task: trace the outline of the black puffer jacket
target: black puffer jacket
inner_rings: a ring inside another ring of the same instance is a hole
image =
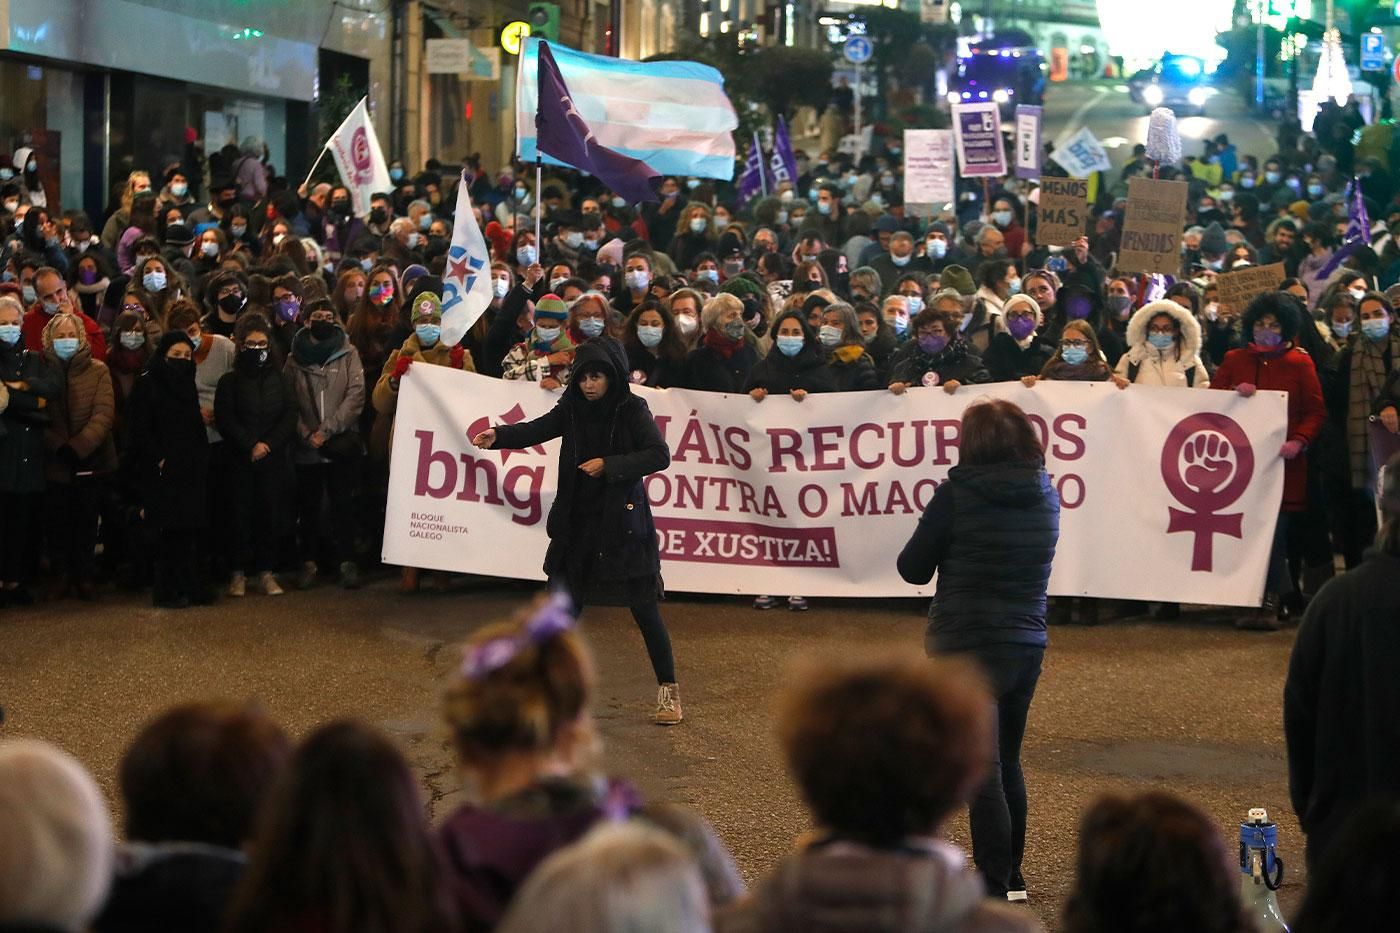
[[[727,393],[739,393],[744,391],[750,372],[759,361],[758,353],[748,342],[727,358],[704,344],[702,339],[701,344],[689,353],[685,362],[683,376],[677,384],[681,388]]]
[[[918,386],[924,385],[926,374],[935,373],[938,379],[931,384],[942,386],[953,380],[963,384],[977,384],[990,382],[991,378],[979,355],[963,340],[957,339],[937,354],[929,355],[919,347],[917,340],[907,341],[895,355],[889,382]]]
[[[775,336],[778,327],[788,319],[797,320],[802,326],[805,344],[795,356],[788,357],[774,344],[765,358],[754,366],[745,385],[745,391],[761,388],[772,394],[784,394],[797,390],[818,393],[835,391],[835,379],[828,365],[825,352],[817,342],[799,312],[789,312],[778,317],[774,324]]]
[[[991,343],[983,359],[993,382],[1013,381],[1026,376],[1038,376],[1055,353],[1055,347],[1047,343],[1038,335],[1024,349],[1010,333],[998,333],[992,337]]]
[[[267,444],[271,452],[265,460],[290,461],[297,416],[297,400],[287,377],[271,361],[258,367],[250,366],[241,360],[233,370],[220,379],[216,393],[215,406],[217,428],[235,453],[235,463],[248,462],[253,447],[260,442]]]
[[[601,365],[608,370],[609,390],[604,399],[590,404],[573,378],[558,402],[547,414],[522,424],[497,426],[494,449],[519,449],[562,438],[559,455],[558,491],[546,522],[550,543],[543,571],[552,577],[565,570],[569,549],[584,541],[595,541],[599,556],[592,569],[598,580],[612,581],[658,575],[660,567],[655,527],[644,485],[644,477],[667,468],[671,455],[645,402],[630,391],[625,350],[616,339],[606,336],[593,339],[578,348],[573,365],[574,374],[591,365]],[[580,485],[589,479],[578,470],[581,462],[601,455],[605,465],[601,479],[602,503],[596,506],[598,528],[572,528]],[[605,405],[612,411],[604,415],[606,450],[579,452],[580,434],[591,430],[582,421],[596,416],[583,408],[589,405]]]
[[[175,342],[188,342],[182,331],[171,331],[164,334],[145,372],[135,380],[127,412],[131,444],[128,466],[133,469],[147,518],[158,531],[203,529],[207,525],[206,494],[210,453],[208,437],[202,418],[192,362],[186,371],[167,360],[165,354]]]
[[[45,464],[44,433],[50,419],[48,407],[63,391],[62,374],[45,364],[42,354],[27,351],[21,343],[12,347],[0,343],[0,381],[27,384],[28,390],[8,389],[8,406],[0,414],[0,491],[14,493],[40,492],[45,488]]]
[[[938,572],[937,590],[930,606],[925,642],[928,652],[973,651],[996,644],[1046,646],[1047,587],[1059,532],[1059,499],[1041,463],[1010,463],[981,466],[955,466],[939,486],[898,559],[898,570],[905,581],[923,586]]]

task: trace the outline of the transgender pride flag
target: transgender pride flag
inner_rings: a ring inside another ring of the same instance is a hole
[[[735,149],[732,134],[739,122],[724,91],[722,75],[714,68],[693,62],[658,62],[644,63],[582,53],[551,42],[550,48],[577,112],[601,146],[643,162],[658,174],[732,180],[735,166]],[[517,151],[522,162],[533,162],[537,156],[535,119],[538,101],[538,38],[527,38],[517,62],[516,105]],[[566,164],[545,154],[543,161],[553,164]]]

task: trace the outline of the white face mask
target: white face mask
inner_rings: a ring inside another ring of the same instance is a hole
[[[698,328],[698,323],[695,317],[689,314],[681,314],[676,316],[676,323],[678,328],[682,334],[689,334],[694,332]]]
[[[495,278],[492,282],[493,294],[498,298],[503,298],[508,294],[510,287],[509,279],[504,278]]]

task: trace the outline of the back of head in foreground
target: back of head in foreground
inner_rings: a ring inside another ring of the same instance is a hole
[[[497,933],[531,933],[548,930],[567,930],[571,933],[707,933],[710,929],[706,890],[697,866],[682,845],[664,832],[637,822],[601,824],[577,843],[556,853],[539,866],[516,896]]]
[[[1062,927],[1067,933],[1177,933],[1188,930],[1198,933],[1253,933],[1254,927],[1243,914],[1236,866],[1223,838],[1209,817],[1191,804],[1164,792],[1149,792],[1133,797],[1110,795],[1097,800],[1085,813],[1080,824],[1077,876],[1065,906]]]
[[[72,930],[85,929],[104,901],[112,874],[113,836],[107,809],[96,783],[76,759],[50,744],[32,740],[0,741],[0,927],[32,927]]]

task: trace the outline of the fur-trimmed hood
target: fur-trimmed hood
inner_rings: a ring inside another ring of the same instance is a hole
[[[1202,341],[1200,325],[1190,310],[1169,299],[1151,301],[1136,311],[1130,319],[1126,330],[1127,356],[1132,363],[1140,363],[1152,357],[1156,352],[1147,341],[1148,323],[1159,314],[1168,314],[1176,320],[1180,328],[1182,342],[1179,357],[1185,367],[1192,365],[1201,351]]]

